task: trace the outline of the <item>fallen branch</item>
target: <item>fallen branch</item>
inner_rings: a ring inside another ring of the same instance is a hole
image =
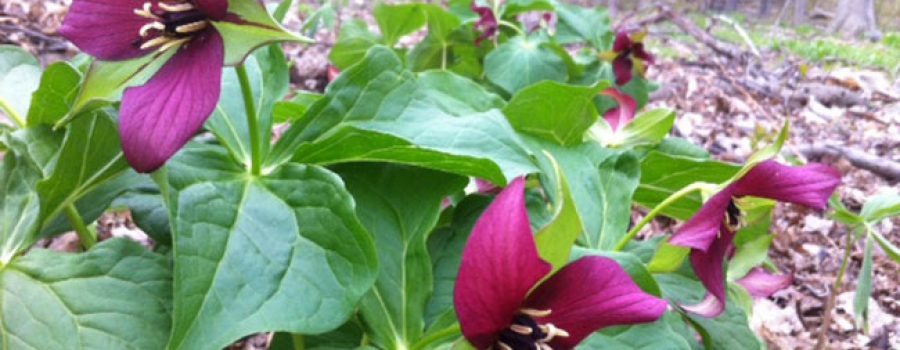
[[[839,145],[821,144],[813,144],[804,146],[797,147],[797,151],[807,158],[819,158],[826,155],[836,157],[840,157],[846,159],[855,167],[869,171],[890,181],[900,181],[900,163],[891,160],[878,157],[859,150]]]
[[[720,41],[710,34],[703,30],[691,21],[678,14],[669,7],[662,4],[659,8],[660,15],[664,17],[681,29],[682,31],[691,36],[717,53],[732,59],[743,60],[745,55],[743,51],[731,44]]]

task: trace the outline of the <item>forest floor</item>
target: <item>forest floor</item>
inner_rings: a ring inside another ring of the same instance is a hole
[[[657,63],[649,67],[648,76],[661,86],[651,97],[651,104],[675,109],[678,116],[673,134],[688,139],[710,151],[716,159],[741,163],[752,152],[755,142],[777,132],[787,119],[792,126],[786,151],[798,159],[828,163],[845,174],[839,191],[847,208],[858,210],[867,198],[898,187],[900,156],[900,37],[893,33],[896,43],[878,44],[819,37],[815,23],[801,30],[750,27],[747,41],[726,17],[710,21],[711,16],[688,16],[696,29],[711,35],[713,41],[699,39],[667,18],[653,18],[651,13],[639,15],[620,14],[626,27],[635,24],[649,28],[649,49],[657,54]],[[771,230],[775,236],[771,258],[782,271],[794,273],[794,284],[771,298],[755,301],[752,325],[772,349],[812,349],[821,326],[823,310],[843,255],[848,228],[829,219],[827,215],[792,206],[780,206]],[[876,245],[869,334],[865,334],[852,320],[853,295],[862,260],[864,246],[858,242],[853,248],[847,275],[837,297],[834,320],[827,334],[832,349],[900,349],[900,269]],[[0,44],[18,44],[39,56],[43,64],[70,57],[77,51],[56,33],[69,0],[7,0],[0,4]],[[318,43],[308,47],[288,46],[286,50],[293,60],[291,82],[298,88],[321,91],[328,82],[328,53],[338,31],[322,27],[316,35]],[[126,215],[108,215],[99,220],[104,233],[138,236]],[[365,2],[354,0],[338,11],[337,23],[360,17],[374,23]],[[318,6],[303,0],[295,5],[287,26],[299,30],[302,17]],[[895,244],[900,243],[900,220],[885,220],[877,229]],[[43,243],[59,250],[77,250],[78,240],[70,235]],[[234,348],[257,349],[266,347],[266,334],[236,344]],[[661,234],[667,228],[663,220],[643,234]],[[820,48],[808,45],[812,36],[823,43]],[[844,51],[856,48],[864,53],[849,57]],[[405,42],[416,42],[416,34]],[[872,54],[881,55],[869,62]]]

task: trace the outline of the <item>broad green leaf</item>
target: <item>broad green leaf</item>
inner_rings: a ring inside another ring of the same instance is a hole
[[[391,5],[383,3],[379,3],[374,9],[373,14],[381,32],[384,42],[388,46],[394,46],[401,37],[410,34],[423,27],[426,23],[427,16],[419,4],[405,4]]]
[[[332,3],[327,2],[322,5],[306,19],[303,25],[302,30],[304,34],[309,37],[315,37],[316,35],[322,28],[330,30],[334,30],[338,15]]]
[[[737,248],[735,254],[729,262],[728,267],[727,276],[729,280],[736,280],[745,276],[752,268],[757,266],[764,262],[766,258],[774,236],[770,235],[762,235],[753,240],[746,243]]]
[[[344,180],[357,205],[356,212],[360,220],[374,238],[379,260],[379,274],[374,287],[361,301],[360,312],[367,325],[374,343],[385,349],[407,348],[420,338],[425,328],[424,312],[432,290],[432,266],[426,244],[429,235],[437,222],[441,209],[441,203],[444,198],[463,189],[467,182],[466,178],[425,169],[391,165],[370,165],[337,166],[337,172]]]
[[[151,182],[136,186],[117,198],[112,204],[112,208],[127,208],[130,212],[135,224],[156,242],[165,245],[171,245],[171,232],[169,219],[163,198],[157,186]]]
[[[613,145],[625,147],[650,144],[651,145],[660,143],[668,134],[674,125],[675,115],[673,110],[662,108],[645,112],[638,115],[629,123],[624,126],[619,133],[615,134],[616,139]]]
[[[585,42],[591,45],[596,49],[601,50],[607,50],[611,47],[613,34],[610,29],[610,20],[605,9],[600,7],[584,8],[576,5],[566,4],[558,4],[556,7],[558,18],[557,32],[556,36],[558,41],[565,44],[581,42]]]
[[[753,350],[761,349],[761,345],[753,331],[749,328],[746,313],[732,300],[728,300],[725,311],[719,316],[715,318],[707,318],[687,313],[683,314],[689,318],[693,326],[703,338],[703,343],[707,349],[720,350],[742,349]],[[704,297],[706,290],[699,281],[679,274],[661,274],[654,276],[662,289],[664,297],[673,302],[684,305],[692,305],[701,301]]]
[[[73,204],[76,200],[129,169],[121,150],[118,130],[115,123],[105,110],[96,110],[76,120],[67,128],[56,163],[48,177],[38,183],[36,189],[39,196],[41,228],[52,220],[67,206]]]
[[[558,270],[568,262],[572,248],[583,231],[583,227],[567,180],[559,167],[550,156],[551,163],[553,161],[554,175],[558,182],[555,187],[558,191],[554,197],[558,199],[552,221],[537,232],[535,238],[537,248],[541,257],[552,265],[554,271]]]
[[[641,162],[641,181],[634,195],[634,201],[638,204],[647,208],[653,208],[673,193],[695,182],[722,183],[729,180],[741,168],[737,166],[712,160],[704,160],[686,157],[669,155],[652,150]],[[689,218],[700,208],[702,201],[699,194],[695,193],[684,197],[663,210],[661,214],[680,220],[685,220]]]
[[[691,350],[690,344],[682,336],[674,331],[665,318],[652,323],[629,326],[617,326],[606,328],[594,334],[579,344],[578,349],[590,350],[604,350],[608,349],[627,350]],[[666,316],[677,316],[672,313],[667,313]]]
[[[355,317],[337,329],[329,332],[313,335],[292,334],[284,332],[280,332],[276,333],[268,350],[348,350],[352,349],[363,350],[377,350],[367,346],[360,346],[363,342],[365,336],[365,329],[362,323]]]
[[[504,2],[500,12],[502,17],[512,17],[520,13],[534,11],[541,11],[554,12],[556,9],[553,1],[547,0],[510,0]]]
[[[870,232],[870,237],[874,238],[875,240],[886,254],[895,262],[900,263],[900,249],[888,240],[882,235],[879,232],[873,231]]]
[[[865,219],[845,207],[841,201],[839,194],[835,193],[829,200],[828,207],[833,210],[830,214],[831,218],[848,226],[854,229],[859,230],[863,228],[865,223]]]
[[[295,162],[323,164],[369,161],[394,162],[420,166],[459,174],[484,178],[498,184],[505,184],[507,180],[535,170],[520,140],[497,108],[502,107],[503,101],[471,81],[447,72],[429,72],[418,77],[403,68],[399,59],[390,49],[379,47],[371,51],[364,62],[343,73],[329,88],[324,98],[317,103],[285,133],[267,163],[271,167],[284,161],[284,156],[293,156]]]
[[[577,247],[572,252],[572,256],[570,260],[574,261],[586,256],[603,256],[615,260],[629,275],[636,284],[646,293],[656,296],[661,296],[662,293],[659,286],[647,268],[637,256],[631,253],[607,251]]]
[[[868,224],[874,224],[886,218],[897,216],[900,216],[900,193],[893,191],[878,194],[868,199],[861,210],[860,215]]]
[[[55,63],[49,66],[42,75],[40,85],[33,95],[33,102],[29,110],[27,119],[28,125],[46,124],[53,125],[68,113],[80,89],[81,73],[69,63],[63,61]]]
[[[171,280],[170,261],[164,257],[150,252],[137,244],[123,239],[114,239],[103,242],[87,253],[73,254],[36,250],[15,260],[0,273],[0,342],[8,349],[163,349],[169,336],[171,320]]]
[[[273,109],[274,123],[281,123],[292,122],[302,117],[311,106],[323,97],[323,95],[310,92],[301,91],[289,101],[281,101],[276,103]]]
[[[337,41],[332,48],[329,58],[336,67],[341,70],[345,70],[363,59],[370,48],[380,44],[380,38],[369,31],[368,26],[365,21],[357,20],[352,20],[342,24],[340,34]]]
[[[313,43],[311,39],[302,36],[291,32],[283,27],[275,20],[258,0],[229,0],[228,12],[237,16],[245,22],[240,23],[231,21],[213,21],[212,24],[221,35],[224,41],[225,53],[225,65],[236,65],[241,63],[252,51],[269,43],[282,42]]]
[[[668,243],[668,237],[660,244],[648,266],[648,270],[652,273],[656,273],[673,272],[683,265],[683,263],[690,253],[690,248],[672,245]]]
[[[550,81],[545,81],[524,88],[514,95],[503,111],[512,126],[519,131],[537,136],[564,146],[570,146],[582,143],[586,131],[597,119],[598,115],[593,103],[593,97],[602,89],[607,87],[608,83],[600,83],[591,87],[571,85]]]
[[[62,139],[61,133],[54,133],[44,126],[21,129],[3,135],[3,143],[10,149],[3,158],[2,168],[0,168],[0,185],[4,190],[0,200],[0,268],[6,265],[18,254],[32,245],[37,239],[36,235],[41,226],[39,216],[40,208],[38,194],[35,189],[39,180],[44,178],[46,170],[50,165]]]
[[[427,305],[425,316],[426,324],[430,327],[435,324],[442,315],[453,314],[453,291],[464,248],[471,231],[478,219],[491,202],[493,198],[477,194],[472,194],[459,202],[454,209],[452,221],[448,226],[435,230],[428,239],[428,250],[432,260],[434,283],[434,291]]]
[[[285,96],[289,87],[289,76],[288,67],[281,49],[276,45],[272,45],[258,51],[249,57],[244,64],[253,93],[254,103],[257,113],[255,117],[259,122],[260,140],[269,140],[271,135],[271,129],[274,122],[273,115],[275,104]],[[250,137],[243,97],[237,74],[233,68],[223,70],[221,97],[215,111],[206,124],[207,128],[211,130],[239,162],[249,165],[251,156],[251,148]],[[263,142],[263,153],[267,150],[269,143]]]
[[[485,57],[484,68],[487,79],[510,94],[514,94],[526,87],[544,80],[550,80],[560,82],[566,81],[568,77],[567,68],[562,58],[546,44],[536,39],[528,39],[521,36],[517,36],[499,46]]]
[[[412,70],[417,72],[429,69],[443,69],[454,68],[454,62],[457,58],[454,52],[461,53],[470,50],[473,40],[460,40],[460,35],[452,36],[462,24],[459,18],[448,12],[439,6],[428,4],[420,4],[427,18],[428,35],[412,49],[408,52],[407,63]]]
[[[749,293],[745,287],[735,282],[729,281],[726,284],[726,297],[729,302],[733,303],[745,312],[749,317],[752,316],[753,302],[753,297]]]
[[[25,50],[13,45],[0,45],[0,111],[8,115],[12,121],[18,124],[22,124],[31,104],[32,94],[39,86],[41,74],[41,66],[37,59]]]
[[[250,177],[219,148],[209,145],[187,145],[168,165],[170,216],[174,218],[174,302],[173,331],[169,346],[173,349],[219,349],[248,334],[278,330],[302,333],[321,333],[337,328],[351,316],[358,302],[374,283],[377,265],[373,241],[355,215],[353,200],[337,176],[321,167],[287,164],[263,177]]]
[[[277,22],[282,23],[284,22],[285,18],[293,4],[293,0],[282,0],[277,6],[273,12],[272,16]]]
[[[427,22],[428,34],[433,37],[443,42],[456,30],[463,24],[459,18],[443,9],[441,6],[430,4],[419,4],[426,16]]]
[[[612,151],[601,147],[595,143],[585,143],[572,147],[562,147],[550,142],[531,137],[525,137],[532,151],[537,157],[545,176],[553,176],[553,168],[543,152],[549,152],[558,163],[570,184],[575,204],[583,226],[583,234],[579,239],[583,245],[591,248],[612,249],[626,233],[630,218],[630,206],[631,198],[640,176],[637,159],[631,154]],[[551,197],[558,191],[548,191]],[[557,180],[544,182],[554,184]]]
[[[666,137],[655,149],[656,151],[670,155],[688,157],[686,158],[705,159],[709,159],[710,155],[706,150],[699,146],[698,146],[683,138],[677,137]]]
[[[865,247],[864,257],[856,284],[853,307],[855,320],[858,327],[862,328],[867,334],[869,331],[869,310],[868,308],[872,292],[873,262],[873,239],[867,239]]]

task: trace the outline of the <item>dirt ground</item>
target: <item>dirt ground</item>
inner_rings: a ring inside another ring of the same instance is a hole
[[[741,47],[742,59],[727,57],[694,40],[674,37],[668,34],[672,29],[657,23],[650,25],[650,50],[663,46],[675,54],[662,57],[648,70],[648,77],[660,84],[660,89],[651,96],[651,105],[674,108],[679,113],[673,135],[686,138],[710,151],[717,159],[741,162],[752,152],[752,141],[761,133],[776,132],[786,119],[791,121],[791,137],[785,149],[798,158],[830,164],[845,174],[839,191],[847,208],[858,210],[868,197],[898,187],[899,178],[878,172],[877,164],[900,164],[900,79],[885,72],[850,67],[830,66],[827,70],[818,65],[779,53],[762,52],[758,58]],[[777,235],[770,256],[780,270],[794,273],[794,284],[771,298],[755,301],[752,324],[771,349],[812,349],[820,329],[824,305],[840,265],[848,229],[828,219],[825,215],[793,206],[780,206],[771,230]],[[900,266],[892,262],[876,245],[872,299],[870,303],[870,332],[866,334],[857,328],[852,318],[853,292],[862,261],[863,245],[857,244],[834,311],[834,320],[827,334],[833,349],[900,349]],[[0,44],[19,45],[37,55],[43,64],[70,57],[76,53],[75,49],[55,33],[71,0],[3,0],[0,4]],[[322,28],[316,36],[318,43],[307,47],[290,46],[285,49],[293,61],[292,82],[297,88],[321,91],[327,82],[329,50],[336,37],[335,31]],[[126,216],[108,215],[102,219],[107,234],[140,236]],[[339,10],[338,23],[354,18],[364,18],[373,24],[367,2],[352,0]],[[900,243],[900,220],[885,220],[878,228],[891,242]],[[297,30],[302,23],[301,8],[318,6],[309,0],[295,4],[287,25]],[[69,235],[44,244],[63,250],[77,249],[78,244]],[[236,344],[234,348],[255,349],[265,347],[265,335]],[[858,154],[865,154],[870,164],[859,163]],[[638,22],[642,16],[619,15]],[[417,40],[414,34],[406,43]]]

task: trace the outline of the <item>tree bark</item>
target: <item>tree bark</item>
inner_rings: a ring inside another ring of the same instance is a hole
[[[836,16],[829,26],[829,31],[833,33],[840,33],[844,36],[849,38],[856,37],[863,34],[868,38],[876,41],[881,39],[882,34],[877,25],[877,19],[875,13],[875,4],[874,0],[840,0],[837,7]]]
[[[760,2],[760,6],[758,14],[758,17],[763,18],[768,14],[771,0],[761,0]]]
[[[807,14],[806,15],[807,9],[807,0],[794,0],[793,22],[794,26],[803,24],[806,22]]]

